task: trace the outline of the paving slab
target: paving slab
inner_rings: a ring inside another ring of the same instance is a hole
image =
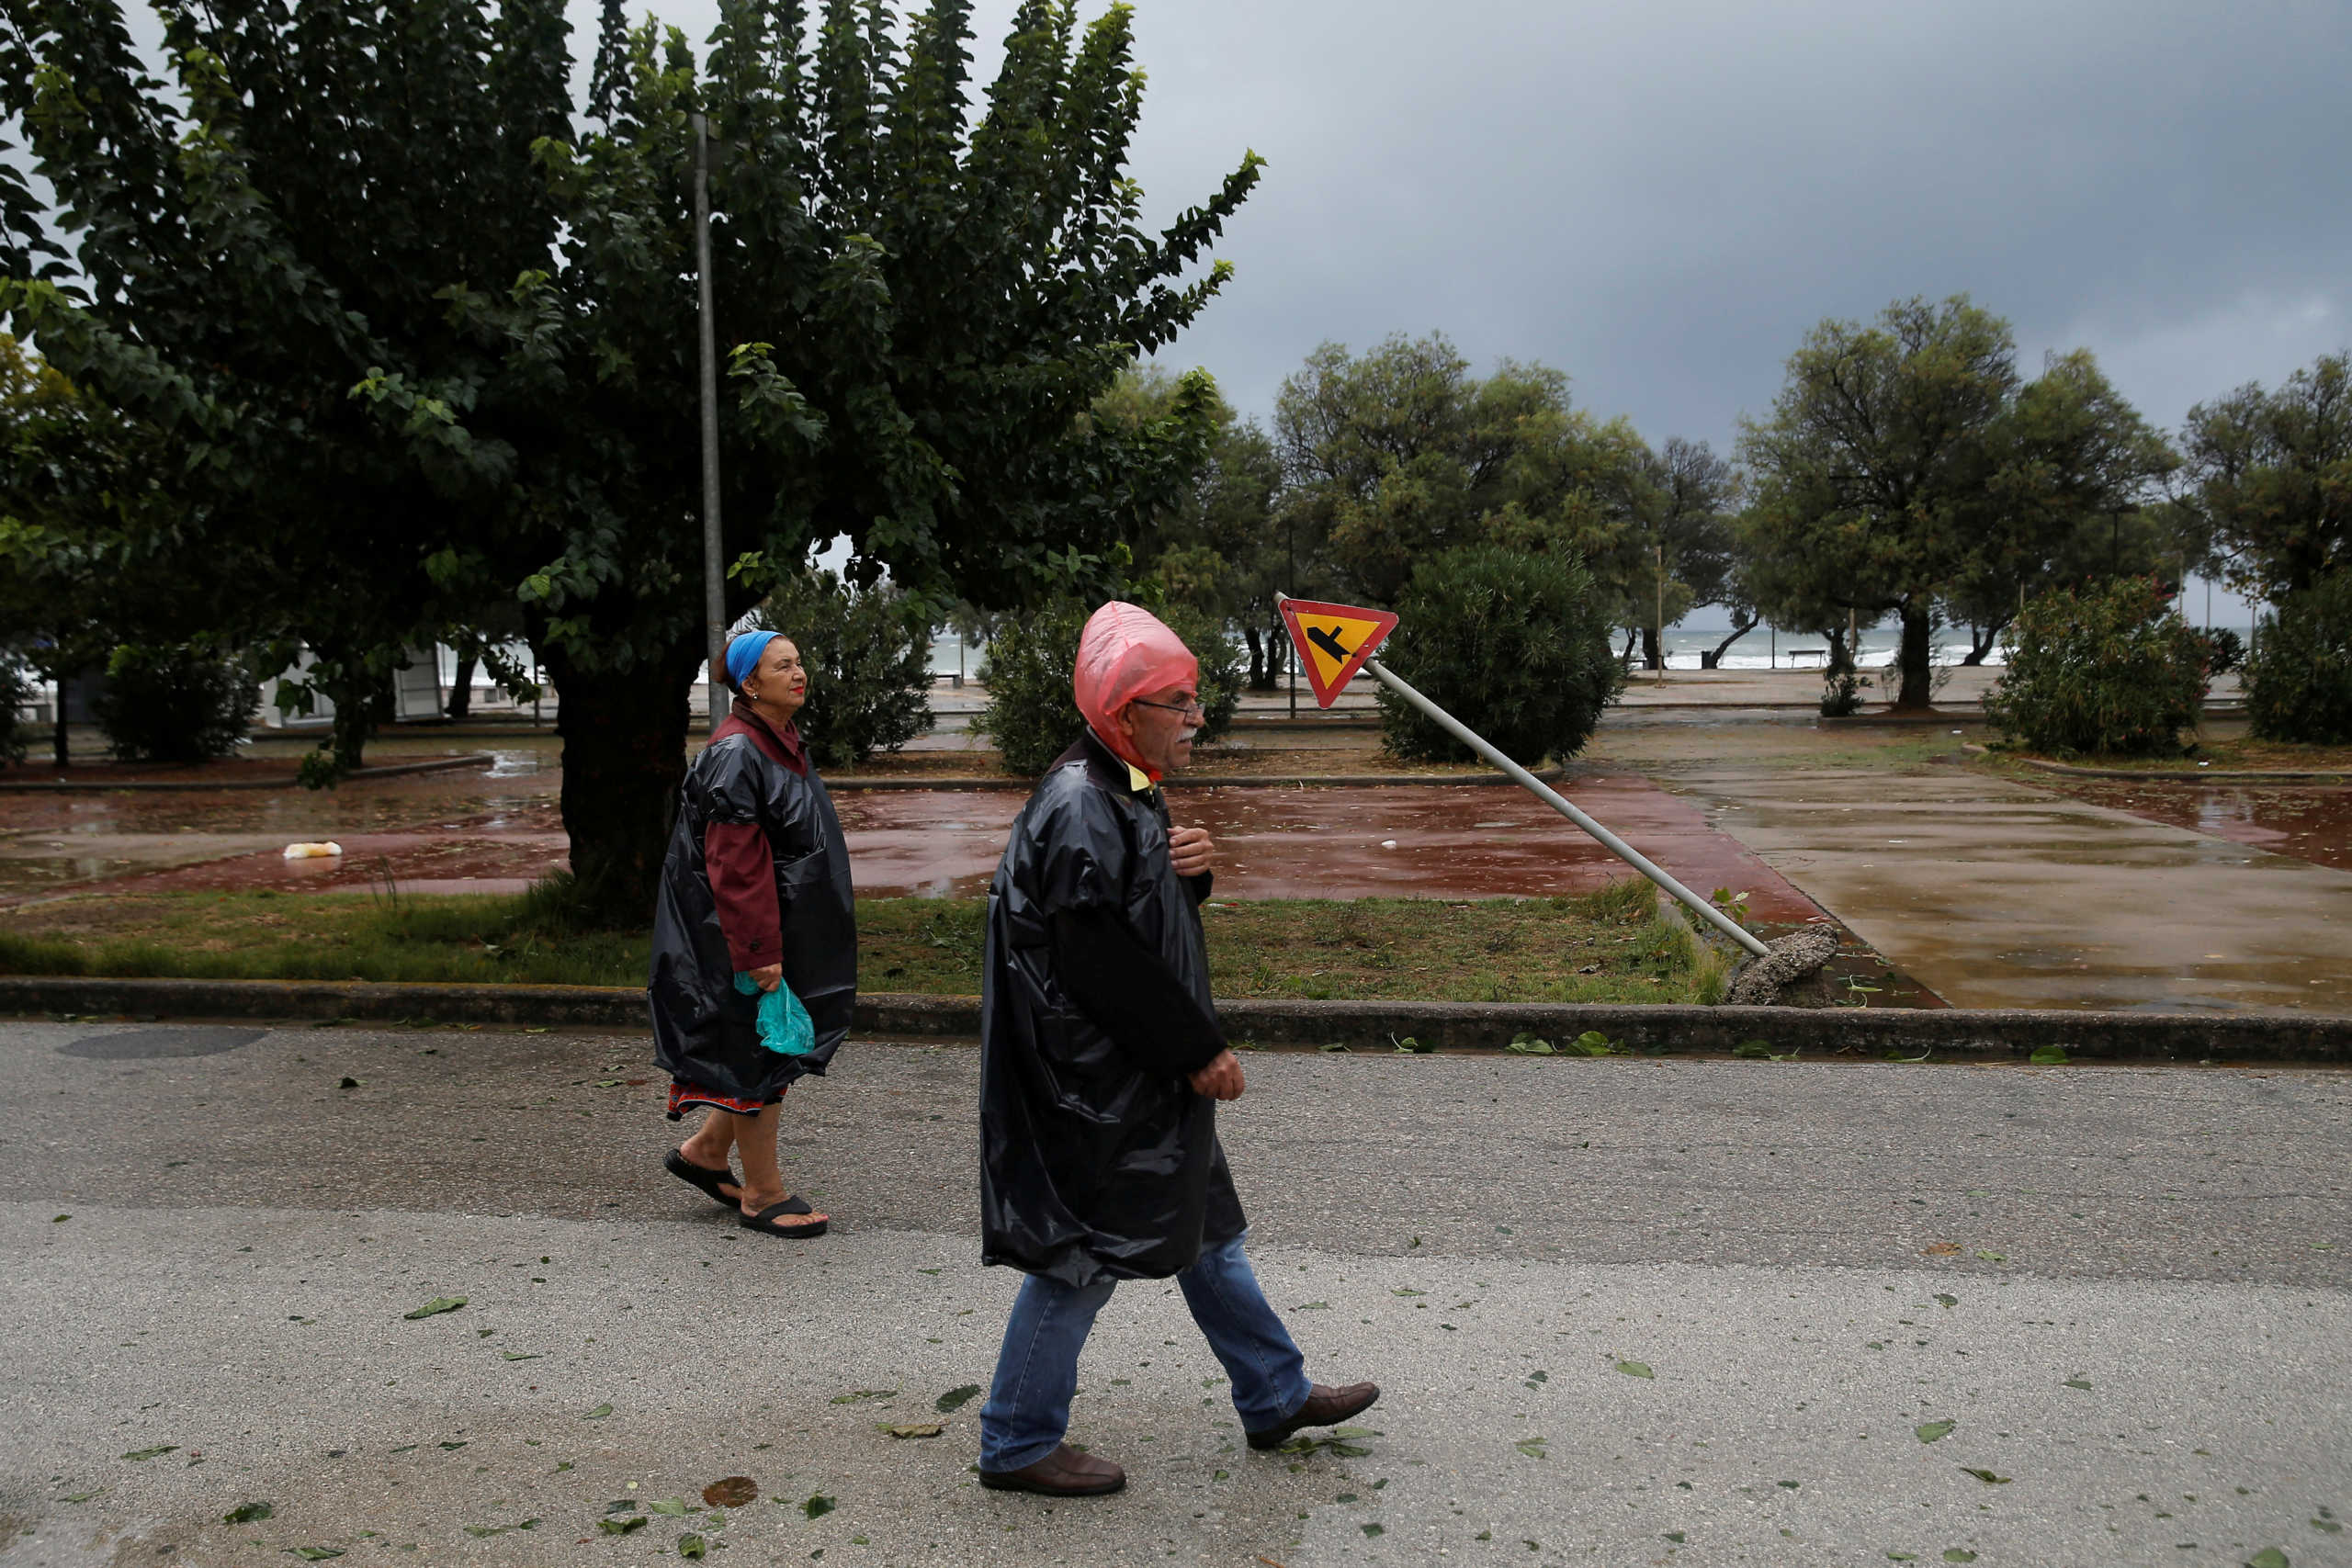
[[[2352,874],[1967,768],[1941,765],[1873,771],[1681,763],[1667,776],[1670,786],[1706,805],[1709,822],[1740,840],[1889,960],[1955,1006],[2177,1010],[2283,1008],[2352,1012]]]

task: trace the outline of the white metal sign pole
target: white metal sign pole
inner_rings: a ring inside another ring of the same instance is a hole
[[[1386,668],[1376,659],[1367,659],[1362,667],[1611,852],[1696,913],[1751,954],[1761,957],[1770,955],[1767,945],[1679,882]]]

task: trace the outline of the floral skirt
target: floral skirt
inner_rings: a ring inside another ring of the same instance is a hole
[[[780,1103],[786,1093],[782,1089],[764,1100],[755,1100],[727,1096],[684,1080],[673,1079],[669,1090],[667,1118],[673,1121],[682,1120],[687,1110],[712,1109],[745,1116],[754,1116],[768,1106]]]

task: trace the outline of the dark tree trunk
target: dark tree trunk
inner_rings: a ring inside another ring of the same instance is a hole
[[[1657,670],[1662,667],[1661,635],[1656,627],[1645,626],[1640,631],[1643,652],[1643,669]]]
[[[1825,677],[1834,676],[1839,673],[1852,673],[1855,668],[1852,650],[1849,649],[1844,632],[1831,627],[1825,634],[1828,646],[1828,658],[1825,671]]]
[[[2014,617],[2006,615],[1993,625],[1981,628],[1972,627],[1972,645],[1970,652],[1963,658],[1962,664],[1971,667],[1981,666],[1996,643],[2000,634]]]
[[[1274,683],[1261,640],[1260,629],[1254,626],[1245,624],[1242,629],[1249,654],[1249,689],[1255,691],[1272,690]]]
[[[56,698],[53,710],[52,740],[54,767],[63,770],[70,766],[70,748],[66,716],[69,693],[73,678],[62,672],[56,679]]]
[[[1627,642],[1621,655],[1621,661],[1628,670],[1632,667],[1634,652],[1639,634],[1637,628],[1628,626],[1627,631]]]
[[[457,664],[453,682],[445,708],[446,716],[452,721],[462,721],[469,716],[470,690],[478,661],[472,655],[460,656]]]
[[[1900,685],[1895,705],[1899,709],[1926,709],[1932,705],[1930,611],[1925,604],[1914,604],[1904,606],[1899,656]]]
[[[1756,628],[1758,622],[1751,621],[1745,625],[1737,626],[1712,650],[1706,650],[1702,653],[1702,669],[1710,671],[1719,669],[1722,658],[1732,645]]]
[[[650,669],[582,671],[559,647],[547,649],[541,657],[560,700],[557,730],[562,740],[560,812],[568,836],[579,916],[592,924],[613,930],[641,929],[650,923],[660,872],[683,775],[689,720],[688,695],[702,657],[698,647],[685,644]]]

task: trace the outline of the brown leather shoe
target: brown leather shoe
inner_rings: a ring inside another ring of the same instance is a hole
[[[1381,1392],[1375,1383],[1365,1382],[1336,1388],[1313,1383],[1308,1398],[1294,1415],[1276,1427],[1248,1433],[1248,1444],[1254,1450],[1276,1449],[1301,1428],[1331,1426],[1346,1421],[1375,1404]]]
[[[1043,1459],[1015,1471],[993,1472],[983,1471],[978,1477],[983,1486],[992,1489],[1023,1491],[1052,1496],[1080,1496],[1102,1495],[1120,1491],[1125,1483],[1125,1474],[1119,1465],[1076,1450],[1065,1443]]]

